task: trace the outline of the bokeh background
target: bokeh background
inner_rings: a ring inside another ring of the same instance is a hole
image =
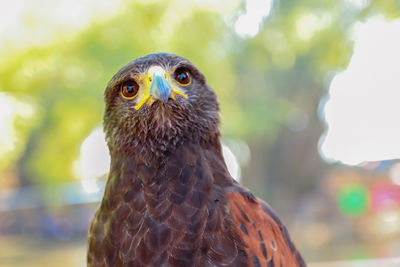
[[[0,266],[85,266],[86,234],[89,223],[102,197],[109,159],[102,130],[103,92],[107,82],[118,69],[133,59],[152,52],[172,52],[188,58],[198,66],[217,93],[221,106],[223,143],[226,161],[232,175],[275,208],[288,227],[295,242],[307,261],[312,263],[386,258],[400,256],[400,59],[400,0],[219,0],[168,0],[111,1],[103,0],[17,0],[0,2]]]

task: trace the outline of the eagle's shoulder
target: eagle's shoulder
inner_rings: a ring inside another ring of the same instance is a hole
[[[294,245],[286,228],[273,209],[266,203],[262,200],[254,196],[250,191],[239,185],[235,185],[226,189],[226,198],[229,205],[237,235],[238,241],[238,248],[244,250],[247,258],[247,265],[256,267],[261,266],[307,266]]]

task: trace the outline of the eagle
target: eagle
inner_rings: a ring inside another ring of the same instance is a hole
[[[284,267],[307,266],[293,243],[286,228],[271,207],[235,181],[228,172],[221,152],[219,106],[216,96],[197,67],[188,60],[180,56],[167,53],[154,53],[134,60],[122,68],[112,77],[105,90],[104,130],[111,157],[110,169],[102,201],[91,223],[88,236],[87,266],[200,266],[253,266]]]

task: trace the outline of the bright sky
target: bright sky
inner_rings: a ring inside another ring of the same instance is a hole
[[[83,28],[95,20],[103,20],[113,15],[122,7],[124,0],[86,0],[83,2],[79,0],[59,0],[55,1],[47,0],[14,0],[10,1],[0,1],[0,47],[9,44],[13,49],[27,47],[34,45],[46,43],[55,39],[61,34],[65,36],[69,31],[73,34],[78,30]]]
[[[59,0],[55,1],[47,0],[15,0],[11,1],[0,1],[0,47],[7,45],[13,48],[23,48],[48,42],[56,39],[61,35],[65,38],[69,31],[72,35],[78,30],[84,28],[93,21],[104,20],[115,15],[116,12],[124,7],[126,0],[87,0],[83,1],[79,0]],[[263,18],[269,15],[272,7],[273,0],[245,0],[245,12],[238,17],[234,26],[237,34],[244,37],[254,37],[258,32]],[[196,0],[193,4],[199,7],[213,10],[226,15],[236,11],[242,1],[238,0],[222,0],[218,1],[208,0]],[[182,4],[188,4],[186,0],[182,0]],[[150,0],[141,0],[144,2],[150,2]]]
[[[273,0],[246,0],[246,4],[245,13],[239,16],[235,23],[235,32],[239,35],[243,37],[253,37],[257,35],[260,29],[263,18],[269,15],[273,4]]]
[[[355,40],[354,53],[346,70],[336,75],[331,82],[329,90],[329,97],[323,109],[324,117],[329,128],[321,140],[320,151],[322,156],[328,160],[338,161],[350,165],[356,165],[365,161],[375,161],[400,158],[400,125],[399,121],[400,109],[400,20],[386,21],[381,18],[373,18],[363,23],[357,23],[354,28],[353,36]]]

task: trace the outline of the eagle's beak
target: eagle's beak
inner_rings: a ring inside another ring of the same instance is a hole
[[[165,71],[159,66],[152,66],[148,71],[148,77],[150,84],[150,90],[149,94],[151,95],[154,100],[160,100],[166,103],[171,95],[172,90],[173,90],[171,86],[167,80],[167,75]]]
[[[169,98],[176,100],[176,94],[179,94],[185,98],[189,97],[178,88],[169,82],[170,77],[166,72],[161,66],[153,66],[149,68],[149,71],[141,77],[145,80],[145,89],[142,95],[139,95],[139,102],[133,107],[138,111],[142,105],[146,102],[150,107],[155,101],[159,100],[165,103],[167,102]]]

